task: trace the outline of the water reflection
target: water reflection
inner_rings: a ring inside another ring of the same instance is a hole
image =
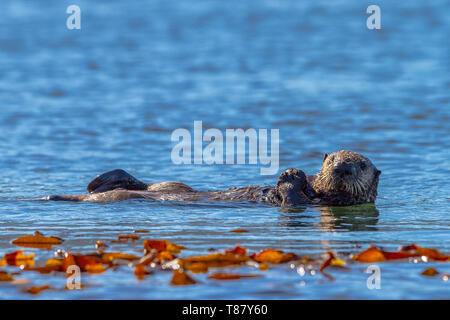
[[[280,209],[284,214],[279,217],[284,220],[280,223],[287,227],[317,228],[330,231],[342,230],[349,231],[375,231],[377,230],[376,226],[378,223],[379,212],[374,204],[364,204],[362,205],[340,207],[313,207],[313,210],[319,212],[319,222],[317,222],[317,217],[310,214],[301,214],[306,211],[306,207],[291,209]]]
[[[320,226],[325,229],[332,230],[341,230],[343,229],[349,231],[375,231],[378,229],[375,227],[378,223],[379,212],[376,208],[374,204],[364,204],[362,205],[339,207],[320,207],[316,209],[321,212],[320,219]]]

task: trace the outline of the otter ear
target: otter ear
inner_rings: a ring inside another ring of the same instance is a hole
[[[326,152],[323,159],[323,162],[327,159],[328,155]]]
[[[376,170],[375,176],[378,177],[379,177],[382,172],[380,170]]]

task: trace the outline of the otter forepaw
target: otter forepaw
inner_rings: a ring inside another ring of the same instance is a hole
[[[310,188],[305,174],[304,172],[298,169],[294,168],[290,168],[283,171],[280,175],[277,182],[276,190],[282,201],[281,207],[287,206],[292,207],[303,205],[312,201],[305,195],[310,192]]]
[[[305,184],[307,183],[306,176],[304,172],[298,169],[294,168],[289,168],[285,170],[280,174],[280,175],[277,182],[277,187],[285,183],[290,183],[294,185],[300,185]]]

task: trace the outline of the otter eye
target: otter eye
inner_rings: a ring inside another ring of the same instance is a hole
[[[360,167],[362,170],[366,169],[366,164],[365,163],[361,163],[360,166]]]

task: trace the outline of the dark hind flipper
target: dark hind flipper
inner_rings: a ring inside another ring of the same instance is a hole
[[[103,192],[120,188],[128,190],[147,190],[147,184],[140,181],[129,174],[125,171],[120,169],[116,169],[99,175],[88,184],[87,189],[88,193],[96,193]]]
[[[276,187],[276,191],[281,200],[281,207],[296,207],[311,203],[310,197],[314,196],[314,192],[310,186],[307,180],[306,176],[303,171],[294,168],[290,168],[285,170],[280,174]]]

